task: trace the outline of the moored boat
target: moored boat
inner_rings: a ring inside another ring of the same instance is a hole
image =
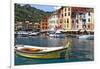
[[[51,37],[58,38],[64,38],[66,36],[60,32],[62,31],[57,30],[56,32],[54,31],[49,32],[49,34],[47,34]]]
[[[56,33],[55,37],[58,38],[65,38],[65,35],[61,33]]]
[[[78,36],[79,39],[83,39],[92,40],[94,39],[94,35],[82,35]]]
[[[70,47],[70,43],[68,42],[66,46],[58,47],[44,47],[30,46],[26,46],[28,45],[21,46],[17,45],[15,46],[15,50],[16,54],[24,57],[31,58],[45,59],[52,59],[63,58],[68,57],[68,50],[69,52],[68,48]]]
[[[29,33],[24,31],[20,31],[14,34],[20,36],[26,37],[27,36],[28,36]]]
[[[36,36],[40,33],[38,32],[32,32],[28,35],[31,36]]]
[[[50,37],[55,37],[56,33],[55,35],[55,31],[49,31],[48,34]]]

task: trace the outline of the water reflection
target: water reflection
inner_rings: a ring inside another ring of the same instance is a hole
[[[32,59],[24,58],[19,56],[15,56],[15,62],[16,60],[15,64],[17,65],[22,64],[33,64],[46,63],[65,62],[80,61],[86,61],[93,60],[94,58],[93,54],[94,56],[93,48],[94,50],[94,40],[84,40],[80,39],[82,40],[75,38],[68,37],[62,38],[52,38],[46,37],[36,36],[34,37],[17,37],[16,40],[15,44],[19,44],[30,45],[37,46],[48,47],[46,46],[50,47],[54,47],[65,46],[68,41],[70,41],[71,46],[70,47],[69,49],[71,50],[68,51],[69,55],[65,58],[70,58],[68,59],[51,59],[53,60],[49,59],[43,59],[45,60],[41,59],[43,60],[39,59]]]

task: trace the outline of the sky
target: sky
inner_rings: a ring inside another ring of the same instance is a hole
[[[60,7],[56,6],[44,5],[41,5],[31,4],[31,6],[36,8],[47,12],[51,12],[56,10]]]
[[[60,8],[61,8],[61,6],[57,6],[49,5],[44,5],[34,4],[30,4],[32,8],[33,7],[34,7],[38,9],[42,10],[46,12],[51,12],[55,11]],[[20,4],[22,6],[26,4]]]

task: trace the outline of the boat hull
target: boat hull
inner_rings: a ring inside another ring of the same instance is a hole
[[[21,52],[17,50],[16,49],[16,54],[24,57],[31,58],[44,59],[53,59],[64,58],[68,58],[69,53],[67,48],[63,49],[62,49],[54,51],[47,52],[37,53],[30,53],[32,54],[28,53]]]

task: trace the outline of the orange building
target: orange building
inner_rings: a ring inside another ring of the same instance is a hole
[[[40,25],[40,31],[48,31],[48,17],[45,17],[41,20]]]

